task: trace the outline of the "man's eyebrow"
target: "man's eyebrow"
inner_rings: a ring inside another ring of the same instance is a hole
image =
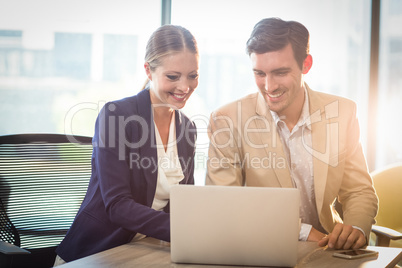
[[[253,68],[253,72],[263,72],[261,70]]]
[[[270,71],[270,73],[286,72],[290,71],[292,69],[288,67],[281,67],[283,68],[278,68]],[[253,68],[253,72],[265,72],[263,71],[262,70]]]
[[[281,68],[275,69],[271,71],[271,73],[284,72],[290,71],[292,69],[288,67],[283,67]]]

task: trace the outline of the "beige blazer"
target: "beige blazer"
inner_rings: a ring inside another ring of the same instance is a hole
[[[313,91],[306,85],[309,102],[312,133],[312,148],[305,146],[313,155],[314,188],[316,197],[316,205],[321,225],[330,234],[335,224],[342,221],[334,207],[334,202],[337,197],[342,206],[344,223],[362,228],[368,237],[377,212],[378,201],[362,150],[355,103],[347,99],[323,93]],[[209,128],[210,145],[207,166],[206,184],[249,186],[280,187],[294,187],[291,178],[289,168],[279,135],[276,129],[276,125],[262,95],[255,93],[224,106],[211,114]]]

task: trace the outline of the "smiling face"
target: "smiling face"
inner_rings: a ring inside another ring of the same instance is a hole
[[[147,76],[151,82],[150,95],[152,104],[163,104],[174,109],[180,109],[184,107],[187,101],[198,85],[198,78],[199,60],[198,55],[191,52],[186,49],[184,51],[168,55],[161,60],[161,64],[152,71],[148,63],[144,64]]]
[[[250,55],[256,83],[267,104],[271,110],[275,112],[280,116],[292,119],[300,115],[304,101],[303,74],[306,74],[310,70],[312,63],[311,55],[308,55],[304,61],[302,71],[294,58],[293,49],[289,43],[287,46],[280,50],[261,54],[253,53]]]

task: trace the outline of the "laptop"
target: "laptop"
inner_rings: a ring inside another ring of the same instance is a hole
[[[209,186],[177,185],[171,187],[170,200],[171,240],[171,261],[177,263],[216,264],[225,265],[278,266],[295,266],[297,262],[299,228],[299,207],[300,197],[299,190],[292,188],[248,187],[232,186]]]

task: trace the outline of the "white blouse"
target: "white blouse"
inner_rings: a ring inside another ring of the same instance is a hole
[[[170,194],[170,189],[172,185],[178,184],[184,177],[181,166],[179,160],[177,149],[176,135],[175,120],[175,113],[173,113],[170,124],[168,142],[166,152],[164,146],[155,122],[155,131],[157,151],[158,163],[158,168],[157,185],[155,194],[152,206],[153,209],[158,210],[162,210],[167,204],[169,200]]]

